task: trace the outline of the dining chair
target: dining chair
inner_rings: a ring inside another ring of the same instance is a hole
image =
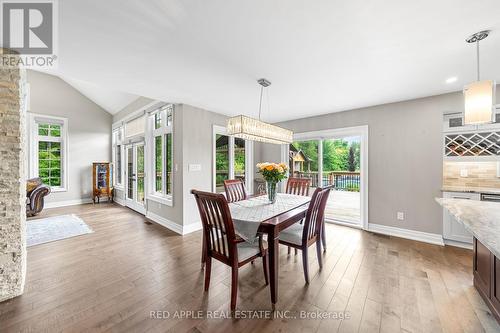
[[[309,191],[311,180],[308,178],[303,178],[289,177],[287,181],[285,192],[288,194],[291,194],[303,196],[309,196]],[[289,255],[291,251],[291,247],[288,247],[288,253]],[[295,249],[295,255],[297,255],[297,249]]]
[[[258,241],[254,244],[247,242],[235,234],[233,222],[226,197],[221,194],[192,190],[191,192],[195,197],[203,226],[205,267],[205,279],[204,290],[208,291],[210,282],[211,268],[211,260],[213,258],[231,267],[232,274],[231,287],[231,310],[234,311],[236,307],[238,280],[238,268],[254,260],[262,256],[265,281],[266,285],[268,284],[268,267],[267,244],[260,235]]]
[[[300,178],[290,177],[287,181],[286,189],[286,193],[291,194],[304,196],[308,196],[309,195],[309,191],[311,180],[308,178]]]
[[[245,186],[243,181],[238,179],[234,179],[232,180],[224,180],[224,186],[227,199],[229,203],[235,202],[247,199],[248,197]]]
[[[308,248],[316,242],[317,257],[320,268],[322,268],[321,249],[321,234],[324,221],[324,213],[331,187],[326,187],[316,189],[309,204],[304,223],[302,224],[296,223],[282,231],[279,235],[279,243],[302,251],[303,267],[305,280],[307,284],[309,283],[308,264]]]

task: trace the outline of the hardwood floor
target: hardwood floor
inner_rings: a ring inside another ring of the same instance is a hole
[[[401,239],[383,236],[335,225],[327,225],[328,250],[324,257],[323,270],[319,273],[315,250],[310,253],[310,285],[304,285],[301,255],[287,255],[285,247],[281,247],[278,313],[289,318],[259,319],[207,319],[204,311],[209,310],[213,316],[228,314],[230,298],[230,271],[227,266],[214,261],[209,293],[203,293],[203,272],[200,268],[201,232],[181,237],[155,224],[146,224],[144,217],[118,205],[101,204],[76,206],[46,210],[40,217],[73,213],[81,217],[95,232],[90,234],[28,248],[27,284],[24,295],[0,304],[0,332],[78,332],[82,331],[95,332],[259,332],[263,331],[308,332],[500,332],[499,326],[472,285],[472,251],[450,247],[442,247]],[[271,310],[270,291],[265,285],[260,262],[240,268],[237,310]],[[150,311],[169,311],[170,315],[181,314],[182,310],[202,310],[202,316],[192,312],[189,319],[152,319]],[[299,318],[302,310],[311,315],[331,315],[346,312],[350,317],[342,320],[332,318],[316,319]]]

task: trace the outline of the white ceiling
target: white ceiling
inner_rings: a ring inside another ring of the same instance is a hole
[[[59,68],[56,74],[125,92],[173,102],[185,103],[230,115],[243,114],[257,116],[259,88],[255,80],[263,76],[273,82],[269,91],[271,112],[263,110],[263,120],[278,121],[461,90],[463,85],[475,79],[475,48],[463,41],[470,33],[490,28],[494,31],[481,45],[482,77],[500,80],[500,0],[429,0],[409,1],[393,0],[377,1],[355,0],[280,0],[226,1],[164,0],[134,1],[113,0],[59,1]],[[454,75],[459,79],[448,85],[444,80]]]
[[[82,94],[111,114],[115,114],[138,98],[139,96],[132,94],[126,93],[112,89],[107,89],[96,84],[61,76],[61,78],[76,89]]]

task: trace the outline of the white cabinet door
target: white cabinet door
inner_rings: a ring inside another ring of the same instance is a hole
[[[443,211],[443,238],[446,239],[460,242],[470,244],[472,244],[472,236],[465,228],[460,222],[456,221],[454,217],[449,214],[444,208]],[[478,193],[447,192],[443,192],[443,198],[451,198],[467,200],[480,200],[480,194]]]

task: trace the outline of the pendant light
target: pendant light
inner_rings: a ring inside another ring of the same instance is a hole
[[[232,135],[239,138],[262,142],[277,144],[288,144],[293,142],[293,131],[261,121],[261,113],[263,93],[264,88],[270,86],[271,82],[265,79],[259,79],[257,82],[261,87],[259,109],[259,120],[242,115],[230,118],[227,122],[227,131],[228,135]]]
[[[464,98],[464,124],[473,124],[490,123],[494,121],[493,117],[495,104],[495,90],[496,88],[495,81],[491,80],[480,80],[480,63],[479,42],[489,36],[490,31],[487,30],[476,33],[466,39],[467,43],[476,43],[477,63],[477,81],[471,83],[465,86],[463,90]]]

